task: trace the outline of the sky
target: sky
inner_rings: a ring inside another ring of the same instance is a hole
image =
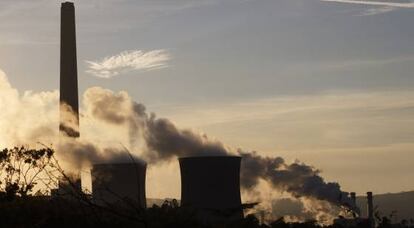
[[[347,190],[364,194],[367,190],[379,193],[414,190],[414,89],[414,24],[414,2],[407,0],[394,1],[324,0],[205,0],[201,1],[179,0],[75,0],[76,9],[79,86],[81,93],[91,86],[99,86],[116,91],[125,90],[137,101],[146,105],[149,111],[170,119],[180,127],[203,132],[233,148],[242,147],[269,156],[281,156],[291,161],[298,160],[311,164],[322,171],[327,180],[339,182]],[[5,72],[11,84],[20,91],[48,91],[57,89],[59,84],[59,54],[60,2],[53,0],[2,0],[0,4],[0,69]],[[179,197],[179,182],[178,164],[169,164],[159,171],[165,182],[160,182],[149,176],[149,196]],[[167,186],[172,186],[169,192],[160,191]]]

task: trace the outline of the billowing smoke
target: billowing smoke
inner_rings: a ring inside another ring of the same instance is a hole
[[[132,101],[132,100],[126,92],[122,91],[116,94],[109,90],[103,89],[99,87],[93,87],[86,90],[83,96],[84,104],[88,117],[117,125],[122,125],[128,127],[129,143],[131,148],[137,147],[137,141],[142,135],[142,131],[147,116],[145,106]]]
[[[83,94],[83,108],[81,114],[81,139],[65,138],[58,138],[57,126],[59,125],[58,114],[58,95],[57,91],[36,93],[27,92],[22,96],[10,86],[4,74],[0,72],[0,107],[9,107],[0,113],[0,132],[1,136],[0,141],[2,147],[40,142],[58,145],[57,150],[59,158],[76,168],[85,163],[92,163],[108,161],[125,161],[135,159],[130,155],[142,150],[141,158],[153,164],[170,161],[176,157],[230,155],[242,156],[241,184],[244,189],[249,190],[255,188],[260,181],[265,181],[275,190],[288,193],[297,198],[326,201],[333,205],[350,207],[351,202],[346,193],[341,191],[339,184],[326,182],[320,175],[320,171],[308,165],[297,162],[289,164],[279,157],[264,157],[252,152],[248,152],[241,150],[231,150],[219,141],[210,139],[206,135],[179,129],[168,119],[158,118],[153,114],[148,114],[144,105],[134,102],[126,92],[115,93],[111,91],[97,87],[90,88]],[[124,135],[116,131],[123,131],[127,129],[127,150],[123,145]],[[115,126],[115,128],[104,128],[105,125]],[[114,148],[115,143],[120,146]]]
[[[35,93],[31,91],[27,91],[21,94],[14,88],[10,85],[4,72],[0,71],[0,105],[1,109],[0,116],[0,148],[19,146],[23,145],[31,148],[49,146],[55,148],[57,158],[65,170],[74,169],[79,171],[83,165],[87,165],[93,163],[116,162],[123,162],[140,161],[137,157],[119,143],[108,145],[97,141],[93,138],[89,137],[77,138],[66,137],[59,134],[58,128],[59,124],[59,93],[56,91]],[[67,111],[62,115],[66,124],[72,127],[74,121],[70,109],[62,109]],[[86,127],[86,131],[92,130],[90,127]],[[130,138],[137,138],[133,133]],[[84,119],[86,123],[91,120]],[[133,111],[138,113],[138,108]],[[133,129],[140,129],[138,126]],[[133,124],[129,124],[132,129]]]
[[[254,152],[250,153],[239,151],[240,154],[243,158],[243,163],[241,176],[243,188],[250,189],[257,186],[259,180],[262,179],[270,183],[273,188],[290,193],[295,197],[299,197],[312,198],[320,200],[324,200],[337,205],[348,207],[353,207],[352,202],[348,195],[349,193],[341,191],[339,183],[327,182],[320,176],[320,171],[308,165],[298,162],[287,164],[282,157],[263,157]]]
[[[302,198],[297,199],[291,198],[281,198],[277,199],[271,199],[272,206],[272,210],[271,217],[276,218],[284,217],[285,221],[290,222],[301,222],[308,221],[312,219],[317,219],[318,222],[322,224],[330,224],[337,216],[340,212],[337,208],[333,207],[330,203],[324,202]],[[329,211],[331,213],[325,213]]]
[[[284,216],[287,221],[296,222],[301,222],[308,221],[314,218],[320,224],[326,225],[330,225],[334,219],[338,217],[338,215],[345,215],[341,209],[330,203],[326,201],[321,201],[310,198],[299,198],[295,199],[291,199],[291,203],[297,204],[295,205],[290,205],[297,208],[289,208],[289,205],[285,205],[288,202],[280,202],[274,201],[273,214],[274,218],[280,218],[280,216]]]
[[[59,158],[63,160],[67,164],[71,164],[70,167],[79,170],[83,168],[91,166],[92,164],[112,162],[110,163],[121,163],[142,162],[142,160],[125,148],[124,149],[121,145],[117,147],[102,147],[89,141],[71,138],[64,138],[66,139],[61,139],[61,141],[58,145],[57,149]]]
[[[174,157],[208,156],[227,155],[229,154],[221,142],[209,140],[207,136],[198,134],[188,130],[178,130],[173,123],[167,119],[157,119],[153,113],[147,121],[147,127],[144,136],[149,150],[146,154],[151,161],[163,160],[170,159]]]
[[[97,87],[94,87],[87,90],[84,95],[84,104],[88,113],[92,118],[116,125],[123,124],[129,129],[131,146],[133,149],[137,139],[143,139],[147,147],[144,156],[149,161],[153,163],[167,161],[176,157],[201,156],[228,155],[228,152],[221,142],[208,139],[206,135],[198,134],[189,130],[179,130],[169,119],[158,118],[153,114],[147,114],[144,105],[135,102],[123,91],[116,94],[111,91]]]
[[[0,71],[0,140],[0,147],[10,147],[16,145],[24,145],[33,142],[43,141],[58,133],[58,130],[56,126],[58,126],[58,111],[57,109],[59,100],[57,91],[45,92],[40,92],[36,93],[31,91],[25,91],[22,95],[10,85],[4,72]]]
[[[221,142],[209,139],[206,135],[194,133],[193,131],[178,129],[169,119],[158,118],[153,114],[147,114],[143,105],[135,102],[124,92],[116,93],[96,87],[86,91],[84,98],[85,104],[89,107],[94,118],[114,124],[125,124],[131,129],[140,128],[140,133],[146,144],[146,150],[144,154],[144,158],[152,163],[167,161],[177,157],[229,155],[238,155],[242,157],[241,182],[243,188],[247,190],[254,189],[261,179],[267,182],[276,190],[290,193],[293,196],[298,198],[303,197],[326,201],[335,205],[352,208],[352,202],[348,196],[348,193],[341,191],[339,183],[327,182],[320,176],[320,171],[308,165],[297,162],[287,164],[282,157],[263,157],[254,152],[246,152],[240,149],[234,152],[226,148]],[[106,102],[102,101],[101,98],[105,98]],[[131,136],[135,137],[136,133]]]

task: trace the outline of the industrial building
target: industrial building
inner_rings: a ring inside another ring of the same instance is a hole
[[[103,205],[121,203],[133,203],[141,208],[146,208],[145,177],[146,179],[146,163],[142,162],[135,162],[133,163],[120,163],[116,164],[112,163],[108,164],[95,164],[91,170],[92,180],[92,197],[95,203]]]
[[[219,221],[234,220],[243,218],[243,214],[240,191],[240,171],[241,157],[227,156],[216,156],[212,157],[193,157],[179,158],[181,177],[181,206],[192,208],[199,212],[197,215],[203,222],[208,223]]]
[[[368,227],[372,228],[375,227],[374,211],[373,200],[373,196],[372,192],[367,192],[367,213],[368,217],[362,217],[358,214],[359,215],[353,215],[356,217],[349,219],[341,217],[339,218],[334,220],[334,224],[343,227]],[[351,199],[353,202],[355,206],[356,204],[356,194],[355,192],[351,192]]]

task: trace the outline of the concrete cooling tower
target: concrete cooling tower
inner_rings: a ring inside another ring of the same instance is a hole
[[[132,202],[142,208],[146,208],[145,178],[146,176],[146,164],[142,162],[140,163],[131,163],[109,164],[95,164],[91,170],[92,182],[92,195],[94,202],[102,205],[119,203]]]
[[[184,207],[190,207],[199,211],[198,216],[205,222],[236,220],[243,218],[243,211],[241,206],[240,183],[240,169],[241,157],[225,156],[217,157],[195,157],[179,158],[181,177],[181,205]]]

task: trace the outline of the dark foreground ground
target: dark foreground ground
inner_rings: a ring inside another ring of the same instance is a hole
[[[21,198],[10,200],[0,200],[0,227],[68,227],[72,228],[77,227],[136,227],[134,228],[147,227],[151,228],[166,227],[194,228],[201,227],[227,227],[231,228],[256,227],[270,227],[274,228],[279,227],[283,228],[296,227],[321,227],[312,221],[301,223],[287,223],[282,219],[275,221],[269,225],[261,225],[258,219],[252,215],[247,215],[241,220],[211,225],[201,224],[196,218],[196,213],[193,209],[179,207],[177,201],[167,201],[161,206],[153,206],[144,210],[138,208],[132,203],[121,206],[114,205],[99,206],[94,204],[87,200],[76,200],[61,198],[39,197],[30,197],[25,199]],[[413,227],[409,223],[394,225],[389,224],[388,220],[378,220],[378,227]],[[353,227],[368,227],[367,224],[361,224]],[[332,225],[326,227],[344,227],[337,225]]]

